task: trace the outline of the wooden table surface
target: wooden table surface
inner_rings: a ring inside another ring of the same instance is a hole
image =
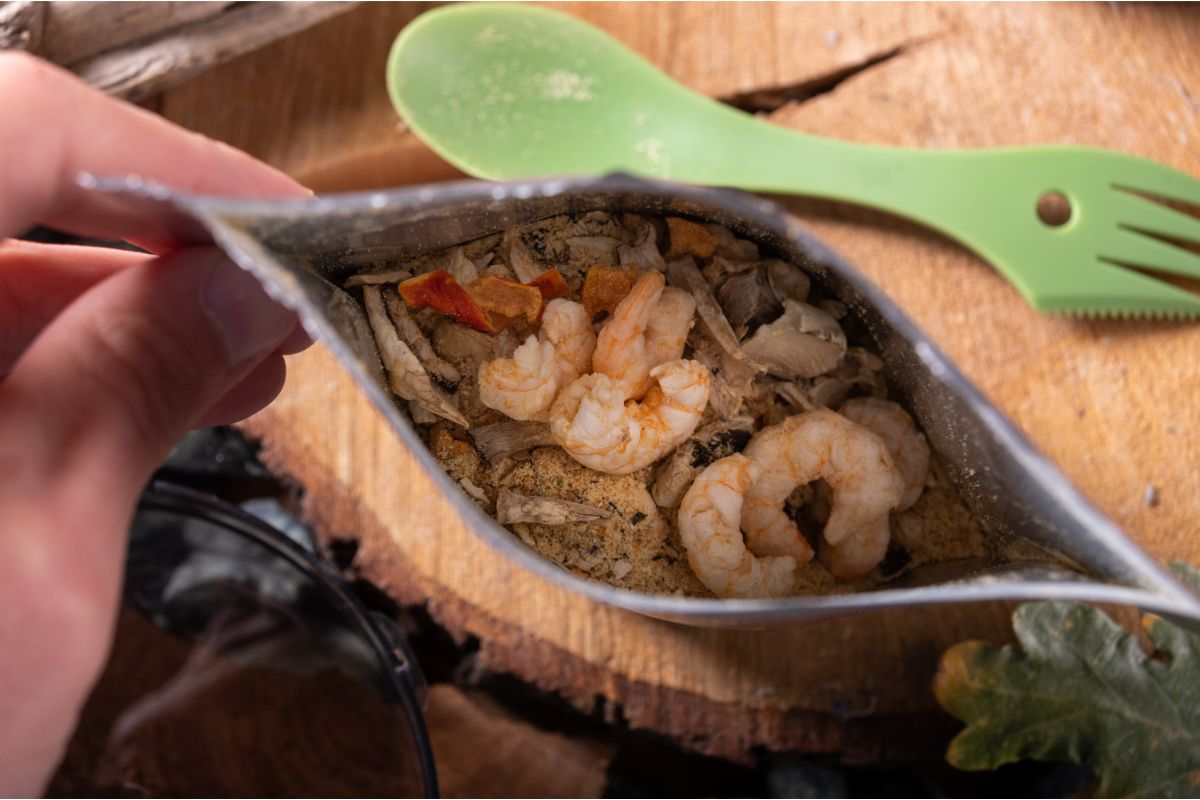
[[[268,462],[305,486],[307,511],[325,537],[361,539],[355,567],[403,602],[421,604],[456,636],[480,638],[479,668],[512,674],[561,694],[580,708],[657,731],[704,752],[745,759],[752,748],[836,753],[850,760],[936,754],[955,725],[939,713],[928,688],[939,652],[961,638],[1007,638],[1007,607],[993,605],[891,613],[762,632],[695,631],[596,606],[544,583],[496,556],[468,532],[329,356],[318,347],[290,361],[288,384],[279,400],[244,426],[263,441]],[[1060,142],[1118,148],[1200,175],[1200,13],[1183,7],[1157,5],[585,4],[565,8],[613,33],[687,85],[720,98],[780,87],[795,99],[765,113],[776,124],[853,140],[943,148]],[[988,266],[934,233],[883,216],[830,204],[792,200],[788,208],[887,291],[1088,496],[1157,558],[1200,558],[1200,324],[1075,320],[1039,316]],[[246,150],[324,189],[365,188],[454,176],[400,127],[385,95],[382,64],[393,36],[425,6],[371,4],[213,71],[159,97],[159,112],[182,124]]]

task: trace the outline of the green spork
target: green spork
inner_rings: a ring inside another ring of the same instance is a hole
[[[387,83],[395,107],[412,129],[444,158],[471,175],[491,179],[621,172],[757,191],[796,194],[855,203],[907,217],[950,236],[992,263],[1041,311],[1096,315],[1200,316],[1200,297],[1129,267],[1200,278],[1200,256],[1172,242],[1200,243],[1200,220],[1162,204],[1157,199],[1200,206],[1200,180],[1152,161],[1106,150],[1067,146],[945,151],[894,148],[837,141],[781,128],[726,106],[682,86],[611,37],[570,16],[543,8],[489,3],[443,7],[424,14],[401,32],[390,54]],[[1057,196],[1069,203],[1069,219],[1044,222],[1036,209],[1040,200]]]

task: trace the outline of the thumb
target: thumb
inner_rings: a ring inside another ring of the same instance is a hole
[[[253,277],[229,262],[217,249],[184,250],[127,268],[92,289],[71,305],[35,340],[0,386],[0,425],[3,437],[23,456],[19,478],[37,482],[28,488],[41,489],[74,476],[89,481],[102,497],[133,496],[182,434],[280,344],[296,324],[293,315],[269,299]]]

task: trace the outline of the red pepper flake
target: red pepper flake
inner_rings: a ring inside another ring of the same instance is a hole
[[[415,308],[430,308],[450,317],[459,323],[490,334],[498,333],[508,321],[494,319],[484,311],[467,290],[455,281],[447,271],[440,269],[402,281],[398,286],[398,292],[408,305]]]

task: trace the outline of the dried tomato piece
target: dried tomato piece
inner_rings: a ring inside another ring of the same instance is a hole
[[[677,217],[667,217],[666,222],[668,227],[670,247],[664,257],[668,262],[688,254],[701,258],[710,258],[715,253],[720,241],[718,237],[697,223]]]
[[[484,332],[494,334],[503,328],[507,321],[494,319],[483,309],[466,289],[456,282],[443,268],[402,281],[398,286],[398,292],[408,305],[415,308],[430,308],[446,315],[458,322]]]
[[[480,308],[492,315],[503,318],[507,322],[523,317],[530,323],[536,322],[541,315],[543,304],[543,296],[538,287],[495,276],[484,276],[474,281],[465,289]]]
[[[527,323],[534,323],[540,319],[545,303],[549,300],[567,293],[568,287],[561,275],[554,269],[547,270],[526,284],[496,276],[484,276],[465,286],[458,283],[446,270],[440,269],[402,281],[398,286],[399,293],[408,305],[415,308],[429,308],[445,314],[460,323],[490,334],[498,333],[516,319],[524,318]]]
[[[540,292],[545,303],[567,294],[569,290],[568,284],[559,272],[555,269],[551,268],[532,279],[527,285],[536,287]]]
[[[630,271],[622,267],[593,266],[586,272],[581,295],[582,302],[589,316],[594,316],[601,311],[612,313],[620,302],[631,291],[635,278]]]

